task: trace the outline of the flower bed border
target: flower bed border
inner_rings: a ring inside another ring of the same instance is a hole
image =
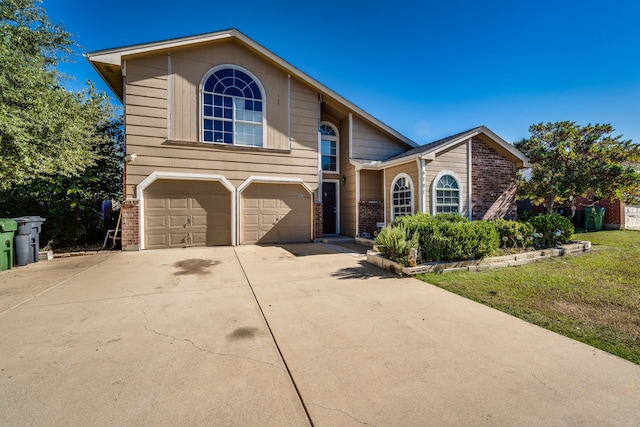
[[[366,256],[369,263],[396,273],[412,276],[421,273],[447,273],[457,271],[480,271],[486,269],[508,267],[522,265],[553,257],[568,255],[577,255],[582,254],[591,250],[591,241],[576,240],[564,245],[553,248],[520,253],[521,254],[506,255],[495,257],[489,257],[477,260],[444,262],[430,262],[414,267],[405,267],[400,264],[385,258],[378,252],[374,249],[368,251]]]

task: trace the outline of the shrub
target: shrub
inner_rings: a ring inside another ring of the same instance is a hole
[[[533,245],[533,241],[532,238],[535,231],[534,227],[530,223],[500,219],[494,219],[489,221],[489,222],[493,224],[499,235],[499,241],[503,248],[525,248]]]
[[[406,228],[401,224],[396,224],[398,225],[387,226],[382,229],[375,240],[375,245],[385,258],[392,260],[406,266],[408,263],[409,250],[413,248],[419,249],[419,244],[417,235],[410,237],[407,234]]]
[[[471,222],[466,218],[456,214],[444,214],[433,216],[423,213],[419,213],[412,216],[397,217],[394,225],[405,227],[407,236],[417,239],[420,249],[420,253],[425,261],[440,261],[465,260],[485,257],[492,254],[499,247],[499,236],[495,229],[490,223],[483,221]]]
[[[464,217],[459,214],[453,213],[440,213],[435,216],[435,218],[439,221],[446,221],[455,223],[460,222],[470,222],[468,218]]]
[[[539,215],[530,219],[530,224],[535,228],[534,243],[539,247],[551,247],[567,243],[570,241],[574,232],[574,227],[569,219],[559,214],[554,213],[552,214]]]
[[[475,258],[481,258],[493,255],[499,247],[500,241],[500,236],[494,225],[488,221],[475,221],[471,223],[474,229],[476,236],[477,246],[475,251],[476,253]]]

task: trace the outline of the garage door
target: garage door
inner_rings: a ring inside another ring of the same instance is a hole
[[[640,205],[625,206],[625,228],[629,229],[640,230]]]
[[[253,183],[242,192],[241,203],[241,244],[254,244],[259,243],[263,244],[297,242],[307,242],[311,240],[311,196],[301,184],[277,184]]]
[[[231,245],[231,193],[218,182],[198,181],[157,180],[144,190],[144,216],[145,248],[152,249],[198,246]]]

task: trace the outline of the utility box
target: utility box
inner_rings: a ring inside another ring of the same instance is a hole
[[[11,269],[13,265],[14,253],[14,248],[13,244],[14,240],[14,234],[17,229],[17,222],[11,219],[0,219],[0,271]]]
[[[585,231],[601,231],[603,228],[605,209],[604,207],[585,207],[584,216],[584,227]]]
[[[26,216],[13,219],[17,222],[17,231],[15,232],[14,243],[16,265],[22,266],[39,261],[39,235],[41,231],[41,226],[45,219],[39,216]]]

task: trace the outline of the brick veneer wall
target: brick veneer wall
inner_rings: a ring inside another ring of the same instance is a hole
[[[315,239],[322,238],[323,234],[323,203],[314,203],[314,235]]]
[[[377,228],[377,222],[384,222],[384,206],[382,202],[378,201],[372,201],[360,201],[358,205],[359,224],[358,235],[362,234],[365,231],[372,234]]]
[[[516,215],[516,169],[514,164],[505,157],[476,137],[472,141],[472,203],[473,207],[472,216],[473,220],[482,219],[501,218],[514,219]]]
[[[121,241],[123,250],[139,250],[139,200],[125,200],[122,204],[122,215],[121,228],[122,232],[121,236],[122,240]]]
[[[605,208],[605,213],[603,221],[604,228],[615,229],[624,228],[625,224],[625,207],[623,203],[619,201],[614,201],[607,199],[603,199],[597,202],[595,202],[592,194],[588,192],[587,197],[579,197],[575,199],[576,211],[584,211],[584,206],[597,206]]]
[[[624,228],[625,222],[625,211],[624,204],[619,201],[602,200],[599,204],[606,208],[603,222],[605,228],[614,228],[612,229]]]

